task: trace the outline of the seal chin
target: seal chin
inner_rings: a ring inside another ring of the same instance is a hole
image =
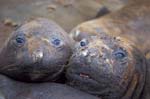
[[[98,87],[100,86],[98,81],[97,80],[94,76],[94,74],[92,70],[92,66],[91,68],[89,59],[91,58],[90,53],[88,50],[86,50],[80,53],[73,54],[71,60],[70,58],[70,63],[69,63],[67,71],[66,76],[69,81],[68,84],[74,87],[87,92],[90,93],[94,94],[95,95],[97,94],[97,90],[99,90]]]
[[[28,74],[30,78],[31,81],[39,81],[39,79],[45,76],[44,73],[35,73],[31,72],[33,73]]]

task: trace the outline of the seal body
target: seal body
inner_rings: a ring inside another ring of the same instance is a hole
[[[24,24],[14,31],[8,38],[5,43],[2,47],[0,51],[0,73],[4,74],[17,80],[24,81],[32,82],[51,81],[55,81],[63,71],[64,67],[67,63],[70,56],[72,52],[71,48],[73,44],[73,40],[69,37],[65,31],[55,23],[54,22],[47,19],[42,18],[38,18]]]
[[[0,99],[85,99],[83,98],[90,99],[100,99],[98,98],[93,96],[80,91],[70,87],[66,85],[53,83],[40,83],[36,84],[30,83],[26,83],[15,81],[6,77],[7,76],[0,75]]]

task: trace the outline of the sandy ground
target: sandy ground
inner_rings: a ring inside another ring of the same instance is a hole
[[[99,10],[105,6],[106,7],[111,11],[114,11],[120,8],[125,4],[127,0],[0,0],[0,18],[1,22],[3,20],[10,19],[14,21],[19,24],[20,24],[25,20],[27,20],[34,17],[45,17],[53,20],[60,25],[68,32],[74,27],[78,24],[80,24],[80,23],[94,18]]]

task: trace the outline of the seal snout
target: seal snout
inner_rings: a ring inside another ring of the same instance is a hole
[[[43,51],[39,49],[37,50],[36,50],[32,53],[32,57],[34,62],[38,62],[42,60],[44,55],[43,56]]]

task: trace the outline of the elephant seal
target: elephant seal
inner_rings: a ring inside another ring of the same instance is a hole
[[[146,62],[150,57],[144,57],[148,55],[150,50],[148,46],[150,46],[149,39],[150,35],[149,30],[150,32],[150,20],[149,22],[150,16],[150,0],[133,0],[136,2],[131,2],[126,6],[118,11],[112,13],[100,18],[83,23],[79,25],[71,32],[71,36],[77,41],[81,41],[75,46],[74,52],[68,66],[67,74],[68,84],[86,92],[100,96],[103,99],[149,99],[150,93],[150,80],[149,78],[150,74],[150,70],[148,62]]]
[[[0,76],[0,99],[100,99],[96,97],[80,91],[70,87],[66,85],[54,83],[38,83],[38,84],[19,82],[20,81],[15,81],[5,76],[1,75]]]
[[[74,41],[70,38],[66,32],[54,22],[47,19],[42,18],[38,18],[29,21],[21,26],[12,33],[10,35],[6,41],[5,42],[0,51],[0,73],[21,81],[34,82],[51,81],[55,81],[60,75],[63,71],[64,67],[67,63],[70,56],[72,52],[72,46]]]
[[[82,42],[77,43],[72,56],[69,63],[67,71],[66,76],[68,80],[68,85],[69,85],[86,92],[100,97],[103,99],[139,99],[140,95],[142,92],[145,83],[146,69],[146,64],[144,56],[135,46],[127,40],[122,38],[116,38],[111,36],[104,33],[105,34],[100,37],[101,36],[93,36],[90,38],[84,39],[80,41]]]

